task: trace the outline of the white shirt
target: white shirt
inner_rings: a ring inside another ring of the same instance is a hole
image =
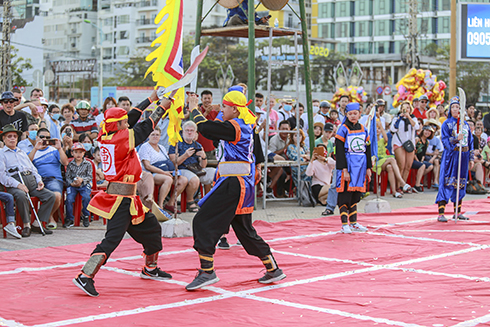
[[[304,124],[303,131],[306,132],[308,131],[308,126],[309,128],[308,121],[308,113],[306,112],[301,115],[301,119],[303,120]],[[314,114],[313,119],[313,124],[320,122],[323,124],[325,124],[325,117],[322,116],[318,114]]]
[[[399,125],[397,130],[395,127],[396,122],[400,119],[400,115],[392,120],[390,127],[390,131],[394,133],[392,140],[392,145],[402,146],[402,144],[410,139],[415,146],[415,132],[419,127],[419,123],[417,118],[411,118],[415,121],[415,125],[413,127],[410,123],[406,132],[405,129],[405,122],[402,120]]]
[[[169,158],[168,154],[166,150],[162,145],[158,144],[160,151],[157,152],[149,143],[150,142],[144,142],[146,143],[142,144],[138,152],[138,154],[140,158],[140,160],[148,160],[150,164],[153,164],[160,161],[168,160]],[[148,172],[148,170],[146,170],[144,164],[143,166],[142,164],[143,170]]]

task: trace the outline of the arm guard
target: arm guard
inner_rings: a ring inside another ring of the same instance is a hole
[[[207,120],[202,114],[199,109],[195,108],[192,111],[192,115],[195,123],[198,125],[203,122],[207,121]]]
[[[167,110],[169,108],[166,108],[159,104],[152,113],[149,118],[154,122],[154,126],[156,126],[160,120]]]

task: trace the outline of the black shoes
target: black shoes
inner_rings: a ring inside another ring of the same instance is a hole
[[[286,276],[281,269],[277,268],[277,269],[271,272],[267,271],[265,275],[258,280],[260,284],[261,283],[266,284],[276,282],[286,278]]]
[[[206,286],[213,284],[219,281],[219,279],[216,275],[216,274],[214,270],[210,273],[205,272],[201,269],[200,268],[195,278],[191,283],[186,286],[186,290],[195,290],[200,288]]]
[[[89,221],[89,217],[87,216],[82,216],[82,220],[84,228],[85,227],[89,227],[90,223]]]
[[[21,233],[21,236],[24,237],[29,237],[31,234],[31,228],[29,227],[24,227]]]
[[[31,225],[32,232],[38,233],[42,234],[41,228],[38,226]],[[53,231],[45,228],[43,228],[45,234],[48,235],[53,234]]]
[[[63,226],[65,228],[70,228],[74,226],[74,224],[72,220],[65,219]]]
[[[91,278],[84,276],[80,273],[77,277],[72,280],[74,284],[88,295],[94,297],[100,296],[99,295],[94,286],[94,280]]]
[[[167,280],[172,279],[172,276],[159,268],[158,267],[152,270],[148,270],[145,266],[140,274],[140,277],[144,279],[163,280]]]
[[[226,237],[222,237],[219,241],[217,247],[219,249],[227,250],[230,249],[230,246],[228,242],[227,241]]]

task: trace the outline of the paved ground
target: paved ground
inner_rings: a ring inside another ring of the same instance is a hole
[[[38,234],[32,234],[31,237],[19,240],[9,237],[6,239],[0,237],[0,252],[7,251],[21,250],[54,246],[61,246],[75,244],[80,244],[100,241],[103,237],[105,232],[105,227],[100,220],[92,223],[90,227],[86,228],[82,227],[74,227],[68,230],[60,227],[52,234],[44,237]],[[324,208],[318,206],[314,208],[308,207],[299,207],[296,200],[284,201],[268,201],[266,210],[262,209],[262,202],[259,197],[258,209],[253,214],[254,220],[262,220],[270,222],[275,222],[294,219],[306,219],[319,218]],[[434,204],[435,199],[437,193],[433,190],[429,190],[422,194],[405,194],[403,199],[395,199],[388,192],[382,199],[389,201],[392,210],[414,207],[424,206]],[[367,201],[375,199],[374,194],[362,200],[359,206],[359,212],[364,212],[364,207]],[[487,198],[487,195],[467,195],[465,200],[473,200]],[[179,216],[185,220],[191,222],[194,214],[188,213],[184,213]],[[437,216],[437,207],[434,205],[434,215]],[[338,208],[335,213],[338,215]],[[452,204],[448,208],[452,208]]]

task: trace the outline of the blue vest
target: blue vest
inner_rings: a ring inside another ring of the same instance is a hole
[[[214,186],[208,194],[198,203],[200,207],[208,198],[220,185],[227,178],[232,177],[236,177],[240,183],[241,189],[239,202],[235,214],[248,214],[253,212],[254,205],[255,177],[255,158],[253,153],[254,147],[252,125],[245,124],[243,119],[236,118],[228,121],[234,125],[236,132],[236,137],[234,141],[230,142],[221,140],[220,145],[217,149],[216,157],[218,158],[219,164],[216,173]],[[230,173],[229,167],[235,167],[241,168],[235,170],[236,174]],[[223,174],[224,170],[227,173]],[[245,170],[249,173],[244,173]]]
[[[367,165],[366,150],[369,140],[369,133],[365,130],[363,125],[361,125],[362,130],[352,131],[344,124],[339,127],[336,138],[344,142],[344,146],[347,164],[347,169],[350,175],[351,180],[348,184],[347,190],[345,187],[343,170],[337,169],[336,182],[337,191],[342,192],[346,191],[351,192],[357,191],[362,192],[366,192],[366,177]]]

